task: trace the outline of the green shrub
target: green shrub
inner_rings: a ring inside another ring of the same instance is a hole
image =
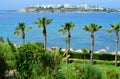
[[[115,59],[115,55],[111,54],[94,54],[93,58],[97,60],[106,60],[111,61]]]
[[[85,60],[81,59],[83,60],[79,59],[81,60],[77,59],[79,60],[74,60],[70,58],[69,61],[70,63],[74,63],[85,64],[89,64],[90,62],[90,60]]]
[[[94,60],[93,63],[96,64],[109,65],[114,65],[116,63],[111,61],[98,60]],[[74,63],[85,64],[89,64],[90,62],[90,60],[85,60],[81,59],[75,60],[70,58],[69,61],[70,63]],[[118,67],[120,64],[120,62],[118,62]]]
[[[93,59],[98,60],[104,60],[111,61],[115,60],[115,55],[111,54],[104,54],[94,53],[93,58]],[[70,54],[70,58],[83,59],[84,59],[84,55],[86,59],[90,59],[90,54],[89,53],[83,54],[85,53],[79,53],[71,52],[73,53],[68,53]],[[120,60],[120,55],[118,55],[118,60]]]
[[[46,78],[44,79],[50,78],[48,79],[52,78],[51,79],[55,77],[51,75],[53,74],[53,72],[56,67],[54,64],[54,53],[52,52],[44,51],[43,46],[43,44],[39,43],[29,43],[25,44],[19,47],[18,50],[18,51],[16,55],[17,66],[17,70],[18,70],[22,78],[34,79],[35,77],[35,79],[38,78],[38,79],[41,78]],[[58,72],[54,73],[57,74],[57,73]]]
[[[4,40],[3,37],[0,36],[0,42],[2,42],[3,44]]]
[[[12,51],[11,46],[10,47],[8,43],[3,43],[5,42],[2,43],[1,41],[0,46],[0,75],[4,75],[4,74],[6,70],[15,69],[16,65],[15,56]]]
[[[97,60],[93,62],[95,63],[93,64],[97,64],[110,65],[114,65],[114,62],[109,61]]]
[[[39,78],[40,79],[44,79],[42,78],[47,79],[66,79],[64,74],[60,72],[62,71],[59,71],[62,69],[60,69],[56,67],[56,68],[51,71],[53,72],[48,73],[45,75]]]
[[[8,43],[11,47],[12,52],[15,53],[16,51],[16,49],[14,45],[9,39],[8,37],[7,40]]]
[[[79,73],[81,74],[79,74],[80,76],[79,75],[80,79],[101,79],[102,77],[100,70],[101,69],[96,68],[91,65],[85,65],[83,68],[81,68]]]
[[[119,75],[117,71],[113,70],[108,70],[106,71],[107,79],[119,79]]]
[[[70,58],[75,58],[80,59],[84,59],[84,55],[86,59],[90,59],[90,55],[87,53],[83,54],[85,53],[79,53],[71,52],[73,53],[68,53],[70,54]]]
[[[82,64],[74,63],[76,64],[72,63],[68,64],[64,63],[66,64],[61,65],[61,73],[63,73],[65,78],[66,79],[102,79],[102,75],[101,70],[93,65],[86,64]]]
[[[0,79],[2,79],[4,76],[4,74],[7,69],[7,64],[2,55],[1,54],[0,52]]]
[[[44,53],[43,47],[40,46],[43,46],[38,44],[38,43],[27,43],[27,44],[20,46],[17,51],[16,56],[17,65],[17,69],[21,76],[21,77],[25,78],[29,78],[34,77],[31,75],[35,75],[34,76],[38,74],[39,73],[40,74],[41,69],[38,67],[42,67],[41,66],[40,60],[41,61],[40,59],[42,54],[44,54]]]

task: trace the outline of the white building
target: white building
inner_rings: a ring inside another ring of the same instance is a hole
[[[66,8],[73,8],[75,7],[71,4],[63,4],[63,7]]]

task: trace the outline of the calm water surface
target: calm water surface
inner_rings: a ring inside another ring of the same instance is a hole
[[[18,22],[24,22],[26,23],[26,27],[32,26],[33,28],[34,29],[30,32],[27,32],[26,30],[26,41],[29,42],[38,41],[43,42],[42,31],[40,28],[39,30],[37,26],[32,23],[38,19],[36,18],[40,18],[45,16],[49,18],[53,19],[53,22],[47,26],[47,38],[48,36],[47,43],[47,47],[58,46],[65,48],[66,46],[65,40],[66,36],[64,36],[60,33],[57,31],[60,29],[61,25],[65,23],[66,22],[73,22],[76,26],[76,28],[72,31],[71,48],[77,49],[86,48],[90,49],[90,33],[86,32],[82,30],[83,26],[87,25],[91,22],[94,22],[99,25],[103,26],[103,28],[99,31],[95,33],[95,50],[103,49],[104,48],[109,47],[110,51],[114,51],[115,49],[115,34],[110,34],[106,33],[106,30],[111,28],[110,25],[116,22],[120,22],[120,13],[28,13],[10,12],[6,12],[0,11],[0,36],[1,36],[5,39],[8,37],[12,42],[18,44],[22,44],[22,42],[21,37],[14,36],[14,33],[13,35],[16,25],[17,27]],[[120,45],[118,46],[120,47]],[[120,52],[120,48],[119,49]]]

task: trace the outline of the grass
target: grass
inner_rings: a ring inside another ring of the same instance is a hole
[[[66,79],[77,79],[79,78],[76,77],[81,76],[77,74],[80,73],[82,71],[81,69],[84,69],[84,72],[85,74],[82,73],[81,73],[83,77],[85,75],[85,77],[87,73],[87,77],[88,76],[94,75],[92,76],[95,76],[90,78],[90,76],[89,79],[94,79],[92,78],[97,79],[98,79],[98,77],[101,75],[101,78],[99,78],[100,79],[120,79],[120,67],[116,67],[113,65],[108,65],[98,64],[94,65],[86,64],[81,63],[83,64],[79,63],[67,63],[69,64],[64,63],[60,65],[62,69],[61,70],[62,72],[60,73],[63,73],[65,75]],[[114,76],[114,74],[118,74],[119,78],[113,78],[110,76]],[[108,74],[107,76],[107,71],[111,73],[112,74]],[[98,76],[97,78],[94,78],[94,77]],[[85,78],[80,78],[80,79],[84,79]],[[76,71],[76,69],[77,67],[78,69]],[[81,70],[78,71],[78,70],[79,69]],[[112,78],[107,78],[110,77]]]
[[[102,79],[106,79],[106,75],[107,77],[106,72],[108,70],[114,73],[114,70],[115,72],[116,70],[119,75],[119,79],[120,79],[120,66],[118,67],[116,67],[112,65],[102,65],[98,64],[96,65],[92,65],[100,69],[101,71],[102,69]]]
[[[90,62],[91,61],[87,59],[83,60],[85,59],[81,59],[69,58],[69,62],[72,63],[76,63],[89,64]],[[114,65],[115,63],[115,61],[111,61],[103,60],[94,60],[96,59],[92,60],[95,61],[92,63],[96,64],[109,65]],[[117,65],[120,66],[120,61],[119,62],[118,60]]]

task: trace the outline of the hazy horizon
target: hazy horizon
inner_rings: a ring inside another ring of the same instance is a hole
[[[53,0],[14,0],[8,1],[10,0],[3,0],[1,1],[0,2],[0,10],[17,10],[21,8],[28,7],[32,5],[36,5],[47,4],[74,4],[72,5],[86,4],[92,5],[99,6],[107,8],[112,8],[119,9],[120,8],[119,3],[120,5],[120,0],[114,0],[116,1],[112,0],[83,0],[85,1],[81,0],[57,0],[59,1]]]

